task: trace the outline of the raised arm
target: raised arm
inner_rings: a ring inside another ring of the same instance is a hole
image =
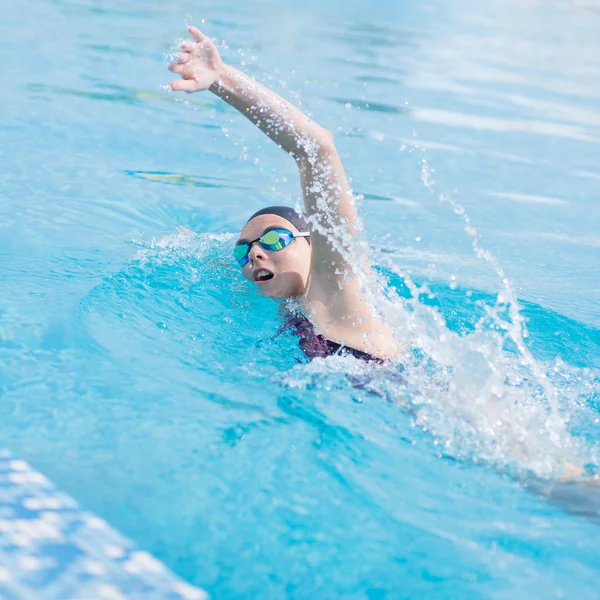
[[[195,41],[184,42],[177,62],[169,64],[170,70],[181,75],[182,79],[171,82],[171,88],[189,93],[208,89],[234,107],[296,160],[299,170],[306,211],[308,215],[313,217],[313,268],[315,276],[337,281],[348,266],[340,253],[340,244],[348,248],[355,232],[356,212],[352,195],[330,132],[320,126],[287,101],[255,80],[223,62],[213,42],[194,27],[188,27]],[[332,237],[338,241],[332,243]]]
[[[171,83],[171,89],[189,92],[209,90],[238,110],[295,159],[299,169],[306,211],[311,219],[311,231],[312,261],[309,280],[304,296],[318,330],[329,339],[383,357],[392,356],[396,351],[390,328],[379,320],[367,299],[356,271],[356,260],[348,261],[349,252],[353,257],[357,254],[354,242],[357,218],[353,197],[331,134],[321,127],[284,99],[246,75],[223,63],[214,44],[196,28],[188,27],[195,41],[184,42],[177,62],[169,64],[170,70],[181,75],[182,79]]]

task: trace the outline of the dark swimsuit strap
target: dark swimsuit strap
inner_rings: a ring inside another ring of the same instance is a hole
[[[342,345],[327,339],[317,333],[316,335],[321,341],[327,345],[329,351],[329,355],[351,355],[356,358],[368,362],[383,363],[383,360],[368,353],[351,347]]]
[[[290,330],[299,340],[299,344],[301,349],[308,358],[312,359],[318,357],[323,357],[335,355],[339,355],[344,356],[349,355],[369,363],[383,363],[384,361],[363,351],[334,342],[315,332],[312,324],[305,316],[291,313],[285,317],[285,322],[282,328],[282,331]]]

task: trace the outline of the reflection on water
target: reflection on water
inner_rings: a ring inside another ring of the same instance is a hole
[[[149,99],[165,102],[164,95],[158,92],[154,92],[143,90],[130,90],[119,86],[109,85],[97,86],[107,88],[110,90],[105,92],[93,91],[85,91],[54,86],[38,84],[28,84],[27,89],[35,95],[50,95],[54,94],[63,95],[68,95],[96,100],[104,100],[134,105],[141,103]]]
[[[254,185],[237,181],[229,180],[206,176],[202,177],[173,173],[147,172],[137,171],[125,171],[129,175],[146,180],[181,186],[189,186],[205,188],[234,189],[244,189],[255,188]]]
[[[540,204],[552,206],[562,206],[570,204],[566,200],[544,196],[540,196],[528,194],[520,194],[486,191],[485,193],[490,196],[497,198],[533,204]]]
[[[398,114],[409,112],[409,109],[405,107],[396,106],[379,102],[358,100],[354,99],[330,98],[334,102],[344,105],[347,109],[354,108],[361,110],[368,110],[376,112],[381,112],[385,113]]]
[[[504,132],[514,131],[515,132],[532,133],[545,136],[562,137],[581,141],[596,142],[600,141],[600,137],[594,136],[588,131],[576,126],[557,124],[549,122],[522,120],[506,120],[470,114],[458,113],[445,110],[439,110],[422,108],[414,110],[414,119],[450,126],[471,129]]]

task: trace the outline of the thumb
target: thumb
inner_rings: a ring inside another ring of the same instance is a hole
[[[170,87],[172,91],[184,91],[187,93],[191,93],[196,91],[196,85],[194,81],[190,80],[185,80],[179,79],[181,80],[176,80],[170,83]]]

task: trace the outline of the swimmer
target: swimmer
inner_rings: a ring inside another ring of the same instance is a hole
[[[353,197],[331,134],[281,97],[231,66],[224,64],[213,42],[193,26],[187,29],[194,39],[181,44],[182,51],[168,69],[182,77],[171,83],[171,90],[190,93],[208,90],[234,107],[294,158],[298,167],[308,222],[305,216],[288,207],[271,206],[254,213],[245,224],[234,248],[234,254],[245,278],[257,285],[265,295],[274,298],[296,298],[308,319],[295,319],[287,324],[299,336],[301,349],[310,357],[341,353],[350,354],[364,360],[379,362],[397,357],[398,353],[390,327],[379,318],[365,294],[356,271],[369,272],[369,264],[351,265],[344,256],[359,254],[352,248],[357,226],[357,216]],[[564,473],[556,480],[532,477],[518,478],[526,488],[571,512],[600,520],[600,478],[587,476],[584,469],[566,461]],[[500,408],[500,398],[494,396],[485,408],[492,413]],[[523,448],[515,448],[514,455],[518,462],[526,456]]]
[[[352,265],[344,256],[359,254],[353,248],[357,225],[357,217],[354,199],[331,133],[318,125],[291,104],[250,77],[223,62],[213,42],[195,27],[187,27],[194,40],[184,41],[176,62],[170,63],[168,69],[182,77],[170,84],[173,91],[195,92],[208,90],[238,110],[279,146],[294,158],[298,167],[306,214],[300,214],[288,207],[271,206],[254,213],[245,224],[234,247],[234,254],[245,278],[257,285],[265,295],[278,299],[297,298],[315,339],[308,343],[307,327],[299,334],[302,349],[310,356],[329,354],[350,354],[365,360],[381,361],[396,357],[397,351],[390,327],[380,319],[366,295],[356,271],[371,272],[368,264]]]

